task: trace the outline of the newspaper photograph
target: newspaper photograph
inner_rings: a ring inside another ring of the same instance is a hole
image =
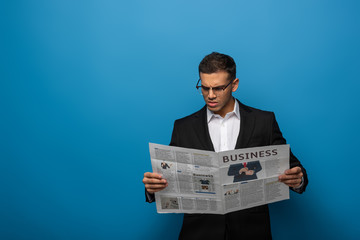
[[[203,213],[222,214],[288,199],[289,199],[289,187],[278,181],[278,176],[282,174],[289,166],[290,149],[289,145],[275,145],[260,147],[231,150],[231,151],[216,152],[176,147],[151,143],[149,143],[150,154],[153,172],[160,174],[168,182],[168,186],[163,190],[155,193],[156,205],[158,213]]]

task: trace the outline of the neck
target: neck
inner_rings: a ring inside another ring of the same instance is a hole
[[[225,117],[227,113],[232,112],[234,109],[235,104],[235,100],[234,97],[232,97],[227,104],[223,109],[216,114],[218,114],[222,117],[224,118]]]

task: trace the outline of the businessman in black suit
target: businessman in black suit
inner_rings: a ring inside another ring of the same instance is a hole
[[[231,95],[238,89],[239,80],[236,76],[236,66],[234,61],[230,56],[214,52],[206,56],[199,65],[199,72],[200,78],[196,86],[201,92],[206,104],[201,110],[181,119],[175,121],[170,145],[189,148],[216,151],[216,152],[235,149],[271,145],[286,144],[286,140],[284,139],[276,121],[274,113],[260,110],[246,106]],[[269,212],[267,204],[222,215],[216,214],[184,214],[183,224],[179,238],[189,240],[194,239],[223,239],[227,240],[238,239],[271,239],[271,233]],[[296,192],[300,193],[304,192],[308,182],[306,171],[297,158],[290,151],[290,168],[279,176],[279,180]],[[150,202],[154,201],[154,193],[167,187],[167,180],[162,178],[159,174],[147,172],[144,176],[143,181],[146,191],[146,200]]]

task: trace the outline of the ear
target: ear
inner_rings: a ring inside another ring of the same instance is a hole
[[[234,79],[234,80],[232,84],[232,92],[235,92],[238,88],[239,83],[239,79],[238,78]]]

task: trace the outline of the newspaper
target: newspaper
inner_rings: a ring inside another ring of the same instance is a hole
[[[222,214],[283,200],[289,199],[289,187],[278,181],[278,176],[282,174],[289,167],[290,145],[274,145],[254,148],[238,149],[230,151],[218,152],[207,151],[149,143],[151,160],[153,171],[162,175],[168,181],[168,186],[163,190],[155,193],[156,205],[158,213],[203,213]]]

